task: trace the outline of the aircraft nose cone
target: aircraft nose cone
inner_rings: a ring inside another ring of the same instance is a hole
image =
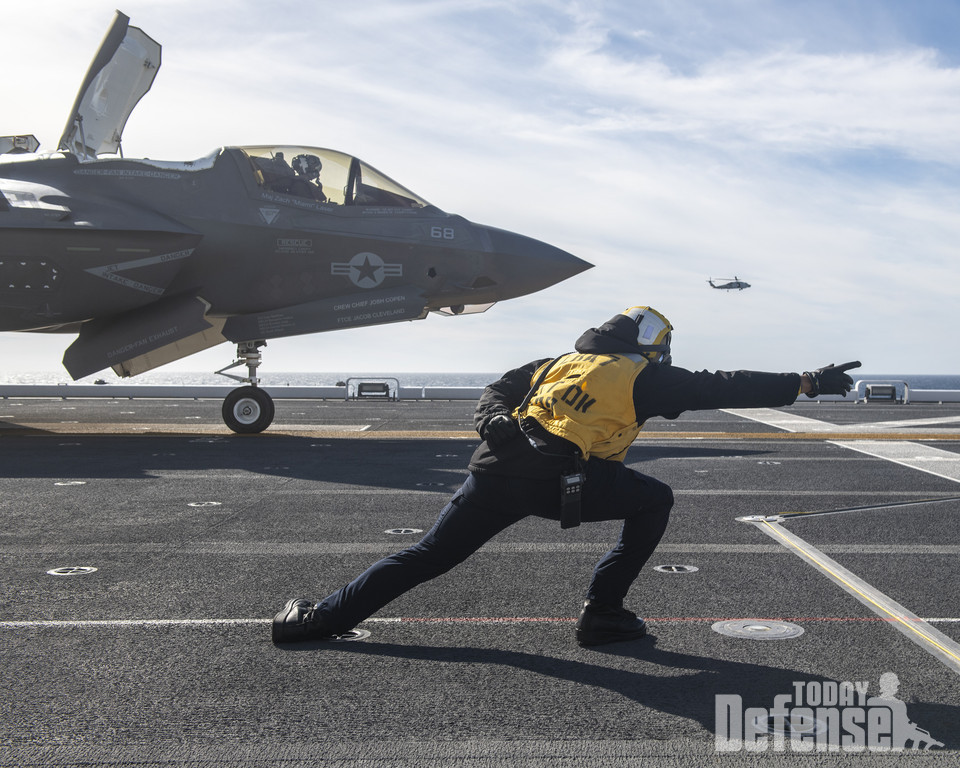
[[[512,298],[528,294],[551,286],[591,268],[592,264],[556,247],[535,239],[500,229],[485,227],[485,233],[489,239],[493,267],[503,276],[497,282],[502,290],[506,289],[506,294],[500,298]]]

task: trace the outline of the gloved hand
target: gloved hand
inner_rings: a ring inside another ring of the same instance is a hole
[[[811,381],[811,390],[806,394],[810,399],[822,394],[839,394],[845,397],[847,392],[853,387],[853,379],[845,371],[860,367],[860,361],[855,361],[836,366],[832,364],[812,372],[803,372]]]
[[[521,434],[520,428],[517,422],[509,416],[503,414],[499,414],[490,418],[484,426],[481,436],[486,441],[490,448],[497,448]]]

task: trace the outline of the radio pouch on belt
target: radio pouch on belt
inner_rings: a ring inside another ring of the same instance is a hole
[[[560,523],[563,530],[581,525],[581,501],[583,484],[585,480],[585,475],[580,469],[579,453],[577,453],[575,463],[576,469],[571,472],[566,472],[561,475],[560,482]]]

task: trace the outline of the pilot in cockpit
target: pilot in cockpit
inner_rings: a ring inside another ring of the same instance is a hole
[[[306,154],[298,154],[291,162],[291,166],[296,175],[290,186],[290,193],[300,196],[309,197],[320,202],[326,202],[327,200],[319,180],[319,175],[322,165],[320,158],[314,155]]]

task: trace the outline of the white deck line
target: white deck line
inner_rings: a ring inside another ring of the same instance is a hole
[[[754,421],[790,432],[822,432],[835,433],[843,430],[838,426],[822,421],[788,413],[781,410],[769,408],[751,408],[747,409],[720,409],[724,412],[742,418]]]
[[[960,483],[960,454],[911,441],[831,440],[832,444]],[[960,421],[960,417],[935,420],[928,419],[839,426],[810,418],[787,414],[775,409],[726,409],[724,412],[791,432],[827,433],[848,432],[881,431],[886,428],[901,429],[906,426],[928,426],[932,424],[954,423]],[[923,431],[917,431],[917,441],[923,441]]]
[[[960,482],[960,454],[955,453],[919,443],[902,441],[879,441],[853,440],[851,441],[827,441],[833,444],[898,464],[956,482]]]
[[[854,433],[894,431],[908,429],[916,431],[917,439],[923,439],[924,432],[942,432],[945,425],[960,425],[960,416],[849,424],[839,425],[770,408],[748,408],[746,409],[720,409],[725,413],[791,432],[828,433]]]

